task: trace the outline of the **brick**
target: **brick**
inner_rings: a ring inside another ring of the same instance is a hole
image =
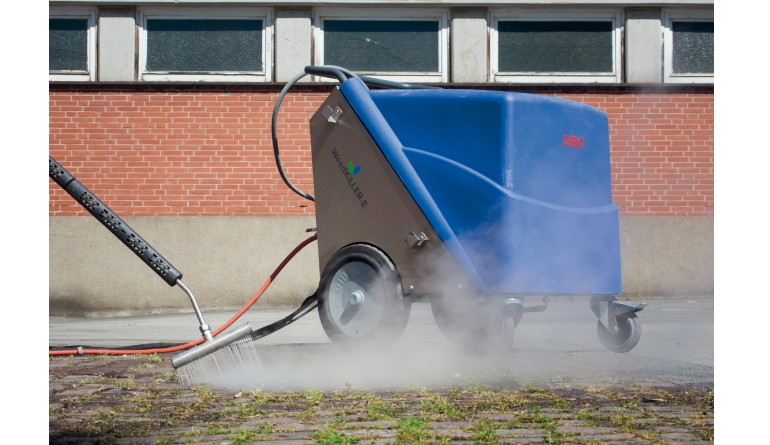
[[[49,152],[122,216],[201,215],[314,215],[314,205],[305,203],[284,187],[275,169],[270,140],[270,122],[275,92],[252,87],[229,87],[225,92],[219,86],[203,85],[194,87],[152,88],[138,92],[129,87],[113,86],[99,88],[75,87],[49,92]],[[606,111],[610,124],[613,195],[623,215],[674,216],[713,215],[714,139],[714,94],[689,93],[675,94],[603,93],[561,92],[546,94],[585,103]],[[279,133],[281,147],[289,177],[302,188],[313,193],[308,120],[329,93],[306,88],[288,94],[281,111]],[[49,186],[49,215],[86,215],[67,194]],[[181,204],[177,196],[197,196],[204,200],[194,205]],[[213,196],[219,196],[222,202],[206,202]]]

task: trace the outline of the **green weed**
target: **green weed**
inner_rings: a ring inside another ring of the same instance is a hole
[[[397,406],[391,403],[385,402],[377,396],[375,399],[367,401],[366,407],[368,416],[370,420],[389,420],[394,418],[398,410]]]
[[[498,442],[499,435],[495,431],[494,426],[491,420],[487,418],[480,418],[474,422],[472,439],[473,444],[493,444]]]
[[[458,407],[447,398],[436,394],[430,394],[429,399],[421,401],[421,409],[426,412],[432,413],[452,419],[461,419],[465,417],[464,413],[458,409]]]
[[[116,387],[122,389],[127,389],[133,386],[134,386],[134,380],[132,376],[127,377],[129,378],[121,379],[116,379],[115,382]]]
[[[339,432],[331,425],[327,425],[326,427],[310,435],[309,438],[314,440],[317,445],[341,445],[354,444],[360,441],[358,438],[353,436],[349,436]]]
[[[396,438],[396,443],[401,444],[421,444],[426,442],[431,436],[430,431],[430,426],[422,418],[402,418],[396,426],[397,433]]]

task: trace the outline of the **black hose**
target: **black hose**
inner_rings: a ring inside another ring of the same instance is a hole
[[[314,196],[300,190],[295,186],[291,182],[288,178],[285,173],[280,159],[277,135],[277,124],[278,112],[283,99],[291,87],[299,80],[306,75],[306,73],[302,73],[293,77],[282,90],[277,99],[274,108],[272,116],[272,142],[274,151],[274,155],[278,171],[285,184],[294,192],[300,196],[311,201],[315,201]]]
[[[406,84],[374,78],[366,76],[359,76],[342,67],[330,65],[323,66],[306,66],[304,72],[297,75],[290,79],[280,93],[275,104],[272,116],[272,141],[277,169],[282,179],[288,188],[300,196],[311,201],[315,201],[314,196],[300,190],[290,181],[286,175],[280,158],[278,141],[277,136],[277,122],[280,106],[285,96],[294,84],[306,75],[312,75],[336,79],[342,84],[349,78],[359,78],[366,85],[370,85],[383,88],[400,89],[438,89],[438,87],[419,85]]]

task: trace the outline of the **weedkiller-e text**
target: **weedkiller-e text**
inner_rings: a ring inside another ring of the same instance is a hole
[[[362,208],[367,208],[368,202],[364,198],[363,193],[355,180],[355,173],[347,166],[345,164],[341,159],[337,148],[333,148],[332,154],[338,166],[344,177],[354,194],[358,200]],[[356,170],[360,170],[360,166],[359,168]]]

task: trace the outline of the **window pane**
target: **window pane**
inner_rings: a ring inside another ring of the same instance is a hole
[[[673,73],[714,73],[714,22],[672,22],[673,38]]]
[[[498,26],[498,72],[545,72],[568,73],[575,72],[608,73],[614,72],[613,59],[612,22],[582,21],[499,21]]]
[[[78,71],[87,71],[87,37],[88,23],[87,19],[49,19],[49,71],[56,71],[67,70]]]
[[[181,20],[149,19],[147,23],[147,57],[146,70],[153,71],[187,72],[204,71],[262,71],[262,20]]]
[[[328,65],[338,65],[353,71],[368,72],[439,72],[439,26],[438,21],[386,21],[352,20],[324,20],[324,63]]]

